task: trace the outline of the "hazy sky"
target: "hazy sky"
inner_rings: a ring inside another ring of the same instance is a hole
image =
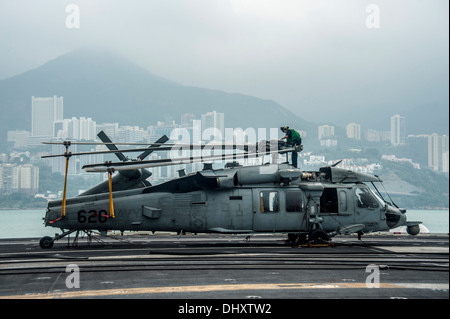
[[[223,0],[26,0],[0,0],[0,80],[36,67],[60,55],[80,47],[99,45],[116,50],[153,73],[183,84],[245,94],[276,101],[308,120],[345,122],[332,111],[338,106],[341,113],[363,107],[363,101],[391,106],[394,113],[397,105],[410,103],[411,93],[420,100],[435,102],[425,95],[442,96],[448,103],[449,7],[448,0]],[[66,7],[74,3],[79,9],[79,28],[68,28],[66,22],[74,11],[66,12]]]

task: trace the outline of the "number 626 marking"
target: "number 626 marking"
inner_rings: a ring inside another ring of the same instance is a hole
[[[106,222],[108,218],[108,213],[104,210],[100,210],[97,214],[97,210],[91,210],[87,212],[85,210],[81,210],[79,211],[78,212],[78,222],[81,223],[95,223],[99,222],[100,223],[104,223]]]

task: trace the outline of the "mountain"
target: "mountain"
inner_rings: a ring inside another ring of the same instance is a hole
[[[37,68],[7,79],[0,80],[0,140],[5,142],[7,130],[31,130],[31,97],[48,97],[56,95],[64,97],[64,118],[79,117],[90,117],[98,123],[109,122],[117,122],[121,125],[137,125],[145,128],[162,120],[168,115],[179,124],[183,113],[193,113],[200,119],[200,114],[212,111],[225,113],[225,127],[260,128],[278,127],[285,125],[305,130],[316,131],[315,125],[308,123],[274,101],[238,94],[233,94],[220,91],[186,86],[160,77],[116,54],[104,51],[83,49],[70,52],[55,59]]]

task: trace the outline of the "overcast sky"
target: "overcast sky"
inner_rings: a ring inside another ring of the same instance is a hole
[[[119,52],[155,74],[186,85],[246,94],[275,101],[311,121],[340,119],[330,114],[330,108],[338,105],[344,112],[359,107],[362,101],[372,100],[376,94],[379,103],[400,102],[411,92],[444,96],[448,102],[449,8],[448,0],[226,0],[41,0],[0,0],[0,80],[39,66],[60,55],[78,48],[101,45]],[[73,12],[65,12],[68,4],[76,4],[80,11],[79,28],[68,28],[66,22]]]

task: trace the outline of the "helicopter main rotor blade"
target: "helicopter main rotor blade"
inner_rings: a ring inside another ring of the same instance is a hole
[[[158,150],[160,147],[162,145],[170,139],[165,135],[161,136],[156,142],[149,147],[142,153],[137,157],[139,161],[140,160],[143,160],[155,150]]]
[[[71,156],[92,155],[100,154],[104,154],[119,153],[116,151],[92,151],[90,152],[89,152],[70,153]],[[148,150],[147,148],[137,148],[135,149],[123,150],[119,150],[121,154],[122,153],[136,152],[140,152]],[[64,157],[64,154],[56,154],[54,155],[42,155],[41,158],[63,157]],[[161,151],[165,150],[169,150],[172,149],[168,147],[166,148],[161,149],[159,148],[155,148],[155,150],[161,150]]]
[[[254,153],[228,154],[194,157],[188,157],[175,159],[165,159],[141,161],[129,162],[101,163],[103,164],[92,164],[86,165],[81,168],[88,172],[107,172],[108,169],[114,169],[115,171],[139,169],[140,168],[147,168],[164,166],[179,165],[192,163],[199,162],[221,160],[243,158],[247,158],[253,156],[261,156],[268,155],[276,153],[283,153],[295,150],[292,148],[279,151],[255,152]]]
[[[119,149],[113,144],[109,143],[105,143],[110,150],[100,151],[79,152],[75,153],[69,153],[73,156],[91,155],[102,154],[106,154],[115,153],[122,161],[122,158],[126,158],[122,153],[132,152],[136,152],[145,151],[137,157],[139,159],[143,159],[154,151],[167,151],[176,150],[181,148],[181,150],[201,150],[206,148],[210,148],[216,150],[241,150],[248,151],[250,145],[256,149],[258,148],[256,144],[241,145],[225,144],[209,144],[205,145],[185,144],[166,144],[157,142],[153,144],[147,148],[125,149]],[[67,154],[55,154],[53,155],[44,155],[40,157],[42,158],[64,157]],[[168,137],[164,135],[163,137],[158,140],[159,141],[163,140]]]
[[[227,144],[219,143],[215,144],[213,143],[203,144],[189,143],[191,144],[177,143],[138,143],[116,142],[80,142],[64,141],[54,142],[42,141],[41,144],[50,145],[66,145],[63,143],[70,143],[70,145],[106,145],[110,144],[117,145],[145,146],[158,145],[184,146],[195,145],[199,146],[204,147],[208,145],[214,145],[218,146],[225,145],[234,145],[244,147],[255,145],[257,143],[237,144]]]
[[[104,131],[100,131],[97,135],[105,144],[108,149],[112,151],[117,151],[119,152],[114,152],[117,157],[122,161],[127,161],[127,157],[122,154],[118,149],[115,144],[111,141]]]
[[[137,158],[143,159],[148,156],[151,152],[156,151],[166,151],[177,150],[178,144],[173,146],[158,146],[145,148],[127,149],[120,149],[100,151],[93,151],[85,152],[69,153],[73,156],[91,155],[102,154],[119,153],[136,152],[140,152],[145,151]],[[181,150],[187,150],[188,146],[192,150],[204,149],[206,147],[200,147],[193,145],[187,145],[185,146],[180,146],[184,149]],[[66,156],[66,154],[56,154],[52,155],[44,155],[40,158],[45,158],[62,157]]]

